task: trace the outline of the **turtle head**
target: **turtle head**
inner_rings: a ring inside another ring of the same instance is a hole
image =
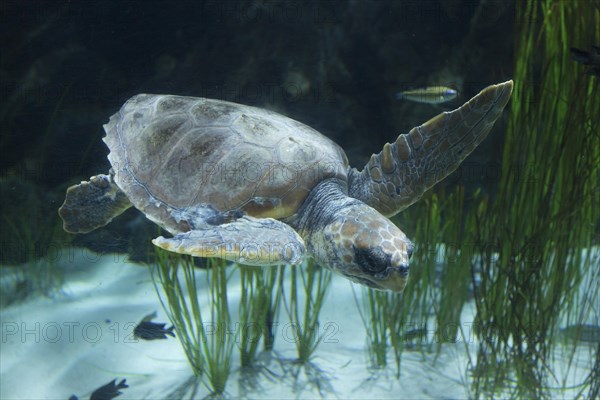
[[[413,249],[413,245],[403,232],[393,223],[374,209],[363,203],[357,202],[355,204],[338,212],[335,217],[318,232],[318,244],[313,241],[312,245],[313,249],[312,253],[320,264],[326,266],[356,282],[375,289],[401,292],[405,287],[409,272],[409,262]]]

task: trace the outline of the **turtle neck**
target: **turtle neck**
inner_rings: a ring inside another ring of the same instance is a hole
[[[309,194],[304,202],[298,210],[298,212],[284,221],[295,229],[304,237],[330,223],[333,218],[342,210],[362,202],[347,195],[347,183],[337,178],[330,178],[319,183]]]

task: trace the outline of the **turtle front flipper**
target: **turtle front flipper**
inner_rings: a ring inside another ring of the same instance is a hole
[[[244,216],[232,222],[177,234],[172,238],[158,237],[152,241],[155,245],[164,249],[178,253],[191,255],[197,257],[213,257],[220,258],[246,265],[263,266],[282,264],[297,264],[302,261],[306,252],[304,242],[300,236],[288,225],[272,218],[256,218],[248,216]]]
[[[394,143],[386,143],[382,151],[376,155],[372,155],[370,160],[362,171],[351,170],[349,181],[349,194],[374,208],[386,216],[392,216],[419,200],[426,191],[458,168],[460,164],[481,142],[487,135],[509,100],[512,92],[513,82],[512,80],[499,84],[489,86],[458,109],[440,114],[420,126],[411,129],[409,133],[400,135]]]
[[[126,195],[123,193],[113,181],[111,175],[102,175],[92,176],[89,181],[85,181],[80,184],[71,186],[67,190],[65,201],[58,211],[63,221],[63,226],[64,230],[70,233],[86,233],[108,224],[115,217],[119,215],[132,206]]]

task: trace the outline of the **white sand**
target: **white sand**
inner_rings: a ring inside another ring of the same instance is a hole
[[[77,249],[60,261],[66,268],[66,280],[62,292],[52,297],[35,297],[23,303],[5,308],[0,314],[2,329],[0,368],[0,399],[66,399],[74,393],[81,399],[87,399],[93,390],[115,378],[126,379],[129,386],[118,399],[137,399],[180,398],[192,374],[178,339],[148,341],[138,340],[132,337],[133,328],[146,315],[156,310],[158,315],[154,322],[169,322],[156,295],[147,267],[125,262],[123,256],[107,255],[98,258],[95,254]],[[434,362],[434,355],[423,356],[419,351],[403,353],[401,378],[396,380],[393,354],[388,355],[389,368],[382,370],[369,370],[366,349],[366,335],[356,307],[350,282],[335,275],[320,319],[322,332],[327,329],[327,342],[320,343],[310,367],[301,367],[290,362],[296,356],[288,316],[282,311],[276,332],[275,353],[260,355],[261,361],[266,367],[254,373],[240,371],[238,353],[234,353],[233,372],[228,382],[226,394],[231,397],[264,398],[353,398],[357,399],[442,398],[468,398],[465,343],[446,344],[439,358]],[[239,283],[235,274],[228,286],[231,309],[236,313],[239,297]],[[575,363],[581,367],[572,369],[571,373],[582,374],[589,369],[591,352]],[[203,398],[210,392],[200,384],[194,398]],[[465,321],[472,320],[473,307],[465,307]],[[468,345],[474,354],[475,342]]]

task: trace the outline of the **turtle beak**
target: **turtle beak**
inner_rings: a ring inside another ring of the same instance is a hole
[[[404,265],[391,271],[388,277],[384,280],[377,282],[381,290],[388,290],[394,292],[402,292],[404,289],[408,280],[409,270],[408,265]]]

